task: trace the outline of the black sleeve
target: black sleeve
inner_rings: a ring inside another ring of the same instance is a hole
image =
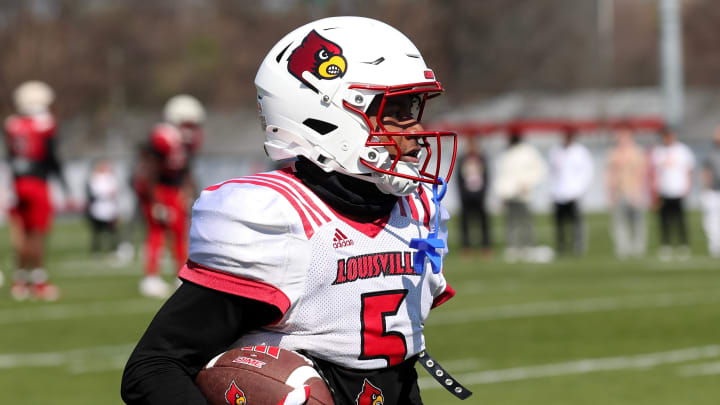
[[[46,145],[47,155],[46,162],[48,169],[48,173],[55,175],[58,180],[62,186],[65,192],[69,192],[69,188],[65,179],[62,172],[62,167],[60,162],[57,156],[57,152],[56,137],[49,137],[46,141]]]
[[[463,155],[457,160],[456,165],[455,174],[457,178],[459,188],[462,198],[467,194],[467,189],[466,191],[464,176],[462,168],[464,162],[467,156]]]
[[[265,303],[212,290],[186,281],[168,300],[157,313],[131,355],[123,373],[121,388],[121,396],[126,403],[132,405],[171,404],[175,405],[208,404],[194,383],[195,376],[210,359],[225,350],[243,334],[271,322],[280,316],[278,309]]]
[[[490,183],[489,184],[490,178],[490,171],[488,163],[488,159],[486,154],[481,154],[481,162],[483,169],[483,184],[482,191],[485,192],[489,189]]]

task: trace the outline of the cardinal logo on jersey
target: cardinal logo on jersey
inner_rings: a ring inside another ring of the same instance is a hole
[[[245,393],[237,386],[234,380],[233,380],[228,388],[225,393],[225,398],[228,404],[233,405],[246,405],[246,400]]]
[[[356,400],[356,405],[384,405],[384,397],[381,390],[365,379],[364,382],[362,392],[358,396]]]
[[[317,92],[317,89],[303,78],[303,73],[307,71],[311,73],[317,78],[323,80],[330,80],[341,77],[345,74],[347,63],[345,58],[342,54],[342,49],[336,44],[322,37],[314,29],[304,38],[301,45],[292,52],[288,59],[288,71],[299,80]]]

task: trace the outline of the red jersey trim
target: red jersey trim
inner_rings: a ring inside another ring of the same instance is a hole
[[[259,175],[254,175],[252,176],[247,176],[247,179],[253,180],[260,181],[279,187],[288,192],[299,204],[309,215],[317,226],[321,226],[323,223],[316,214],[310,207],[302,198],[298,198],[293,192],[291,188],[287,183],[274,179]]]
[[[448,284],[443,292],[433,300],[433,302],[431,308],[434,308],[444,303],[453,297],[456,293],[454,289]]]
[[[294,188],[307,202],[314,209],[319,213],[326,222],[330,222],[331,220],[314,202],[312,198],[305,192],[304,187],[306,186],[301,186],[302,183],[295,177],[293,173],[289,172],[282,171],[278,171],[277,174],[268,174],[268,176],[273,177],[282,178]]]
[[[410,209],[412,218],[417,221],[419,221],[419,215],[416,207],[414,203],[414,199],[409,196],[405,196],[405,201],[407,202],[408,206]]]
[[[379,218],[371,222],[363,223],[365,222],[359,222],[347,217],[328,206],[328,207],[336,216],[338,218],[358,231],[372,238],[376,237],[385,227],[388,222],[390,218],[391,214],[389,214],[381,218]]]
[[[338,212],[328,205],[325,205],[336,217],[352,227],[354,229],[372,238],[376,237],[385,227],[390,218],[391,214],[368,223],[360,222],[354,220]],[[324,216],[322,217],[329,222],[332,220],[324,214],[322,210],[317,207],[312,201],[310,197],[301,190],[299,184],[295,185],[297,191],[301,193],[308,202],[314,208]],[[287,177],[290,183],[301,183],[290,169],[284,169],[279,171],[278,170],[279,176]]]
[[[295,196],[285,189],[275,184],[270,183],[266,180],[252,180],[240,178],[238,179],[229,180],[206,188],[205,191],[212,191],[216,190],[224,185],[231,183],[244,184],[250,184],[269,187],[284,196],[289,203],[293,206],[300,218],[307,238],[310,239],[314,233],[314,229],[303,209],[298,203]]]
[[[283,316],[290,307],[290,300],[280,289],[268,283],[231,274],[210,268],[188,260],[186,264],[179,272],[179,277],[184,280],[215,290],[234,295],[248,298],[269,304],[279,309]]]
[[[319,216],[320,216],[323,222],[330,222],[331,218],[327,216],[323,210],[315,204],[314,200],[308,193],[301,184],[294,176],[285,174],[283,171],[277,171],[273,173],[258,174],[256,177],[272,179],[276,182],[279,182],[291,188],[297,193],[305,204],[308,211],[313,212]],[[319,221],[318,225],[322,224]]]
[[[418,193],[420,197],[420,201],[423,208],[425,214],[423,221],[424,225],[429,229],[430,225],[430,216],[431,218],[430,206],[427,194],[423,186],[419,186]]]

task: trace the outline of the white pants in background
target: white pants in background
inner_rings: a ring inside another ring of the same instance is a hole
[[[645,254],[647,242],[647,231],[645,215],[645,209],[629,202],[622,200],[617,203],[613,208],[613,220],[612,233],[616,254],[619,258],[640,257]]]
[[[708,249],[711,256],[718,258],[720,258],[720,191],[716,190],[706,190],[702,192],[701,199],[703,215],[703,226],[708,243]]]

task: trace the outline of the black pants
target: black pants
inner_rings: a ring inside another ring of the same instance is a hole
[[[119,240],[115,221],[105,221],[99,220],[88,215],[88,219],[91,226],[91,242],[90,249],[93,253],[105,250],[111,251],[117,248]]]
[[[688,245],[688,236],[685,215],[682,198],[671,198],[661,197],[659,216],[661,236],[661,241],[662,245],[669,246],[672,242],[671,240],[675,235],[677,244],[684,246]]]
[[[374,404],[376,397],[380,396],[385,400],[381,403],[404,405],[423,405],[418,384],[418,376],[414,366],[417,358],[408,359],[398,365],[382,369],[364,370],[345,368],[309,355],[315,363],[316,367],[325,379],[332,391],[333,398],[336,405],[369,404]]]
[[[461,200],[462,207],[460,219],[461,223],[461,239],[463,248],[470,248],[473,244],[471,240],[471,223],[474,219],[479,222],[480,230],[480,246],[484,249],[488,249],[492,247],[492,242],[490,228],[490,219],[487,213],[484,200],[472,199]]]
[[[554,203],[555,232],[556,240],[556,249],[559,254],[565,254],[570,253],[572,247],[572,253],[579,255],[584,252],[584,231],[582,219],[578,207],[577,201],[574,200],[563,203]]]

